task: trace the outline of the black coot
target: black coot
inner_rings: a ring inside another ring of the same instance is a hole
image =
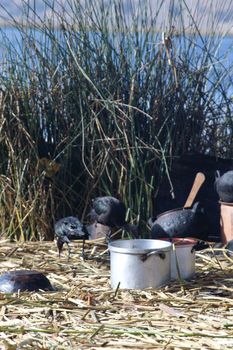
[[[82,254],[83,258],[85,258],[84,249],[85,240],[88,239],[89,234],[86,228],[80,221],[77,217],[70,216],[61,219],[55,223],[54,227],[55,233],[55,235],[57,239],[57,244],[59,255],[60,256],[64,243],[66,243],[68,247],[68,260],[70,256],[70,249],[69,245],[70,241],[74,240],[78,240],[83,239]]]
[[[229,203],[233,203],[233,171],[229,171],[225,173],[221,176],[220,175],[219,170],[217,173],[216,181],[215,179],[215,184],[216,190],[218,194],[221,201]]]
[[[105,225],[111,228],[123,228],[134,236],[134,238],[138,238],[138,226],[127,223],[125,219],[126,213],[126,207],[124,203],[120,200],[114,197],[110,196],[104,196],[102,197],[98,197],[93,199],[91,212],[88,214],[92,220],[103,225]]]
[[[11,293],[19,291],[36,291],[41,290],[48,291],[52,291],[54,290],[47,277],[41,273],[37,271],[33,270],[16,270],[5,273],[0,276],[0,292]]]

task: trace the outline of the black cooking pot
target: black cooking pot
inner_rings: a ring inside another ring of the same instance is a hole
[[[151,238],[153,239],[178,237],[182,238],[189,237],[197,238],[203,240],[207,239],[208,233],[208,226],[206,217],[201,208],[199,202],[196,202],[192,208],[185,208],[176,209],[160,214],[157,218],[153,223],[151,227]]]
[[[21,291],[36,291],[40,290],[49,291],[53,291],[54,289],[50,283],[50,282],[46,276],[39,272],[34,270],[16,270],[14,271],[10,271],[1,275],[0,278],[0,292],[11,293]]]
[[[221,201],[229,203],[233,203],[233,171],[229,171],[225,173],[221,176],[220,175],[219,171],[217,171],[216,174],[215,187]]]

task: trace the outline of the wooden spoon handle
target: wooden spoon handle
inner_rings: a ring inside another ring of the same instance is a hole
[[[184,208],[188,208],[191,207],[198,192],[203,183],[204,183],[205,179],[205,175],[203,173],[199,172],[196,175],[192,188],[186,201],[184,205]]]

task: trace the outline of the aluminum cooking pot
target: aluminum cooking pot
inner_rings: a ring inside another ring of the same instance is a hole
[[[134,239],[132,240],[118,240],[110,242],[108,246],[110,253],[111,286],[112,288],[131,289],[144,289],[150,287],[157,288],[164,284],[170,283],[171,273],[171,253],[172,243],[158,240],[142,239]]]
[[[180,238],[191,237],[200,239],[204,240],[207,239],[208,233],[208,227],[207,220],[205,215],[200,207],[200,203],[196,202],[192,208],[180,208],[165,212],[159,215],[156,220],[152,223],[151,230],[151,239],[167,238],[180,237]]]
[[[196,240],[198,239],[188,238],[174,238],[170,240],[173,244],[173,248],[171,252],[171,280],[180,278],[185,279],[189,279],[193,277],[195,273],[195,252],[209,247],[208,243],[201,241]],[[165,239],[168,240],[170,239]]]

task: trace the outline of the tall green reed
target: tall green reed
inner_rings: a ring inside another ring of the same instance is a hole
[[[128,219],[135,222],[142,222],[143,231],[152,210],[152,197],[162,177],[169,176],[169,168],[173,158],[187,152],[199,152],[225,156],[232,155],[231,120],[232,102],[227,91],[232,80],[231,67],[227,69],[218,57],[218,45],[222,38],[202,35],[195,18],[190,15],[189,32],[186,31],[185,16],[190,12],[184,1],[180,1],[178,28],[173,21],[176,17],[172,0],[169,12],[169,24],[166,31],[162,28],[161,15],[166,2],[162,1],[153,9],[143,1],[130,1],[128,10],[123,0],[99,1],[88,0],[84,2],[68,0],[64,6],[55,7],[55,2],[43,1],[48,14],[40,17],[30,2],[24,1],[24,21],[20,22],[11,16],[9,20],[18,32],[18,44],[16,49],[5,36],[4,43],[7,50],[1,66],[0,81],[2,89],[0,122],[1,130],[1,156],[0,197],[1,233],[13,239],[36,239],[53,237],[53,220],[64,215],[76,215],[85,220],[92,197],[105,194],[120,195],[129,208]]]

